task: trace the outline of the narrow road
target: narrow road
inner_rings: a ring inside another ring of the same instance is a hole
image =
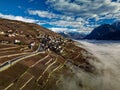
[[[5,70],[11,66],[12,65],[13,65],[18,62],[24,59],[37,55],[41,53],[45,53],[44,52],[40,52],[40,45],[39,45],[37,50],[33,52],[28,54],[29,55],[23,55],[15,58],[4,63],[0,65],[0,72]]]

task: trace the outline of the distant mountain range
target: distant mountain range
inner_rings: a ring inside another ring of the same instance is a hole
[[[116,22],[110,25],[111,24],[104,24],[95,28],[90,34],[85,37],[85,39],[91,39],[104,40],[120,40],[120,21],[119,21],[117,22]]]
[[[86,35],[86,34],[78,32],[70,31],[72,32],[58,32],[59,34],[67,38],[75,39],[78,40],[83,39]]]

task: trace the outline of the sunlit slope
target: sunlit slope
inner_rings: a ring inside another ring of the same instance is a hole
[[[4,34],[0,35],[2,37],[4,37],[0,40],[9,41],[9,44],[3,43],[5,44],[0,44],[0,90],[4,90],[2,89],[9,90],[58,90],[62,90],[63,84],[64,86],[62,77],[72,78],[73,79],[74,78],[74,74],[72,70],[72,67],[77,67],[75,68],[85,71],[83,72],[91,73],[95,74],[96,72],[95,68],[88,62],[94,60],[94,57],[89,52],[84,49],[80,47],[76,46],[75,42],[69,39],[67,39],[57,34],[38,25],[16,21],[1,19],[1,29],[1,33],[2,31],[6,32],[9,31],[9,27],[12,31],[17,30],[18,31],[17,36],[11,37],[7,37]],[[49,48],[44,50],[39,50],[41,43],[42,45],[41,38],[38,38],[38,34],[46,36],[47,35],[52,39],[51,41],[56,41],[55,43],[57,45],[61,44],[62,51],[58,51],[54,50],[56,46],[53,45],[55,44],[50,45],[54,49]],[[36,46],[35,49],[32,49],[28,48],[29,43],[34,40],[36,42]],[[14,39],[18,39],[19,35],[20,36],[19,40],[21,40],[22,44],[15,44],[12,42]],[[56,42],[60,37],[61,41],[57,41]],[[81,83],[78,87],[82,87]],[[18,28],[16,29],[12,28],[14,27]],[[68,89],[69,90],[69,87],[65,87]],[[22,35],[21,33],[22,30]],[[25,36],[24,38],[22,37]]]

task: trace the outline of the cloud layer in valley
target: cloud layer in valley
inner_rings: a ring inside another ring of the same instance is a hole
[[[120,56],[120,46],[119,41],[101,41],[79,41],[80,43],[78,44],[81,48],[81,43],[83,47],[87,50],[91,52],[93,55],[97,57],[96,60],[90,60],[88,59],[93,66],[97,69],[97,74],[95,73],[89,73],[78,68],[79,67],[72,66],[70,63],[69,68],[70,66],[71,70],[70,72],[73,74],[70,76],[65,77],[61,76],[62,84],[62,88],[61,86],[59,90],[119,90],[120,88]]]

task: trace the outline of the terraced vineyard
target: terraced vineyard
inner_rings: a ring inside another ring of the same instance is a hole
[[[6,47],[2,47],[2,44],[0,47],[0,61],[1,65],[0,70],[1,70],[0,75],[0,90],[39,90],[55,90],[51,88],[57,86],[58,82],[60,78],[60,75],[65,75],[65,77],[70,69],[67,65],[68,63],[72,63],[75,67],[76,66],[82,67],[82,69],[91,71],[90,64],[83,59],[82,60],[82,56],[80,52],[78,53],[74,53],[78,51],[82,51],[85,49],[81,49],[71,43],[68,43],[69,45],[66,44],[64,47],[65,48],[62,54],[60,55],[55,53],[51,51],[35,52],[28,50],[27,50],[26,46],[12,45],[14,46],[9,45]],[[74,46],[74,48],[70,48],[67,46],[72,45]],[[17,59],[15,59],[19,61],[16,61],[13,59],[17,57],[21,57]],[[5,67],[9,65],[9,67]],[[2,64],[7,63],[4,65]],[[68,54],[70,55],[65,55]],[[69,58],[70,60],[67,59]],[[69,74],[71,74],[70,72]],[[11,61],[12,60],[14,61]]]
[[[64,90],[69,90],[69,87],[64,86],[64,82],[63,78],[66,79],[71,78],[71,80],[74,76],[73,67],[86,71],[90,73],[95,73],[95,68],[91,65],[89,61],[90,60],[94,60],[94,59],[91,55],[91,54],[84,49],[77,46],[76,46],[75,42],[69,39],[67,39],[51,31],[39,26],[39,25],[27,23],[16,21],[1,19],[0,22],[1,32],[2,32],[6,33],[4,35],[0,35],[0,43],[4,43],[4,44],[0,44],[0,90],[63,90],[63,88],[65,88]],[[16,39],[22,43],[17,44],[13,43]],[[15,35],[14,37],[9,37],[10,34],[11,36],[11,33]],[[82,83],[77,86],[82,87]],[[84,56],[84,54],[88,54],[87,56]],[[33,45],[35,46],[31,47],[31,44]],[[6,42],[8,43],[6,45],[5,42]],[[89,58],[89,53],[90,55],[90,57]]]
[[[49,52],[38,52],[34,55],[29,57],[24,59],[24,58],[18,62],[12,65],[12,63],[11,62],[11,66],[7,69],[0,72],[0,90],[4,90],[2,89],[9,90],[19,90],[17,89],[24,90],[33,90],[29,85],[34,82],[34,86],[35,85],[33,88],[36,86],[38,86],[35,88],[42,88],[47,82],[50,75],[49,73],[52,72],[56,71],[65,61],[64,60],[62,61],[58,60],[59,56],[54,56]],[[6,62],[10,62],[8,61],[16,57],[23,55],[20,50],[26,47],[22,47],[14,46],[14,50],[13,48],[8,46],[7,48],[1,48],[1,50],[5,50],[0,53],[2,53],[0,57],[0,59],[1,65]],[[24,52],[24,54],[28,54],[31,52]],[[13,52],[11,53],[6,53],[5,55],[5,52]],[[17,51],[15,51],[16,47],[17,49]],[[4,65],[3,67],[0,68],[4,68]]]
[[[29,50],[27,46],[5,45],[4,46],[6,46],[6,48],[5,47],[3,47],[3,44],[2,45],[0,45],[0,47],[1,49],[0,49],[0,64],[2,64],[10,60],[11,59],[18,57],[19,56],[25,55],[28,54],[33,51],[32,50]],[[3,47],[3,48],[2,47]]]

